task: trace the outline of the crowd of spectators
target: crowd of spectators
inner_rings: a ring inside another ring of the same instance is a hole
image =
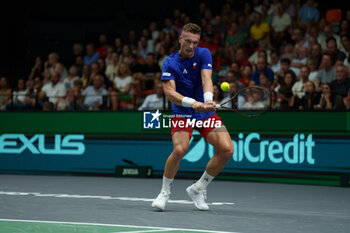
[[[331,9],[321,13],[318,8],[319,1],[307,0],[304,4],[294,0],[252,0],[252,2],[245,1],[241,4],[234,4],[230,1],[223,5],[220,12],[214,12],[203,2],[199,4],[199,15],[191,15],[178,9],[174,10],[173,15],[162,22],[150,22],[149,27],[139,31],[131,29],[128,34],[120,37],[110,38],[105,34],[101,34],[98,39],[98,44],[89,43],[85,45],[77,43],[72,46],[72,54],[73,64],[64,64],[60,62],[59,51],[48,54],[47,58],[37,57],[28,77],[18,79],[16,87],[10,88],[7,77],[0,77],[0,110],[56,110],[60,111],[71,110],[107,110],[118,111],[122,109],[136,110],[157,109],[168,109],[172,106],[166,99],[162,90],[161,76],[162,64],[169,55],[178,49],[178,38],[184,24],[191,22],[198,23],[202,29],[201,43],[197,46],[208,48],[212,53],[213,65],[214,101],[221,103],[242,88],[254,85],[262,86],[271,92],[271,105],[273,109],[317,110],[350,109],[350,40],[350,10]],[[230,92],[222,92],[219,87],[223,81],[230,82]]]

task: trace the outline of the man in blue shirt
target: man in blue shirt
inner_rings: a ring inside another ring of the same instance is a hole
[[[208,210],[209,208],[205,201],[207,185],[214,179],[224,167],[233,154],[233,146],[231,138],[221,121],[220,117],[215,113],[216,105],[213,99],[212,66],[212,58],[209,50],[205,48],[201,48],[197,47],[200,39],[201,30],[199,26],[195,24],[190,23],[185,25],[179,38],[180,49],[169,56],[163,65],[162,78],[164,92],[166,96],[173,104],[172,130],[171,131],[174,148],[165,165],[161,192],[153,202],[151,206],[163,211],[169,198],[170,192],[170,186],[178,170],[180,162],[188,150],[193,129],[197,129],[207,142],[214,146],[216,152],[207,165],[206,170],[198,181],[186,189],[187,193],[193,201],[196,207],[201,210]]]
[[[86,53],[87,53],[84,57],[84,65],[92,66],[91,65],[92,63],[97,62],[97,61],[100,57],[100,55],[99,54],[95,52],[95,48],[93,44],[91,43],[86,46]]]
[[[260,74],[261,71],[265,71],[267,73],[270,83],[272,84],[274,79],[274,75],[273,71],[269,68],[267,67],[267,63],[265,58],[259,56],[257,64],[257,69],[253,72],[251,80],[255,82],[256,85],[260,86],[260,82],[259,78]]]

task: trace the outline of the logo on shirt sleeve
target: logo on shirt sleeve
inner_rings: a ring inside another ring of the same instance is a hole
[[[209,62],[208,67],[212,67],[212,63],[211,65]]]
[[[169,77],[171,76],[171,73],[167,72],[163,72],[163,74],[161,75]]]

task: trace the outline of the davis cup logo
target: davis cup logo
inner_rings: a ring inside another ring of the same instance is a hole
[[[160,129],[161,125],[161,123],[160,118],[161,114],[158,109],[156,112],[143,112],[143,128],[146,129]]]

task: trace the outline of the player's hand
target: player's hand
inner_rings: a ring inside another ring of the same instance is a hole
[[[202,103],[197,101],[192,104],[192,108],[196,111],[200,113],[205,112],[205,110],[204,103]]]
[[[213,101],[206,101],[204,105],[205,105],[204,107],[207,113],[208,112],[212,112],[216,111],[216,103]]]

